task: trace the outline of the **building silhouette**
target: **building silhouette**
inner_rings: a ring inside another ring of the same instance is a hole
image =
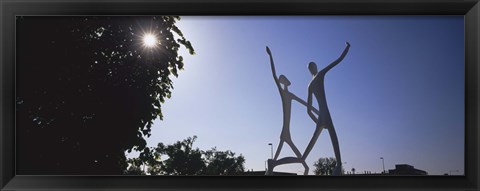
[[[428,173],[426,171],[418,169],[415,169],[414,166],[406,164],[396,164],[395,167],[395,169],[391,169],[384,173],[380,172],[382,173],[368,171],[356,172],[357,173],[348,172],[344,175],[351,176],[381,176],[385,175],[389,176],[402,175],[428,175]]]
[[[406,164],[396,164],[395,167],[395,169],[390,169],[388,173],[390,175],[428,175],[428,173],[427,172],[423,170],[415,169],[414,166]]]

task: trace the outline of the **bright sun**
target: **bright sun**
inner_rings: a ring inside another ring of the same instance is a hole
[[[145,34],[143,38],[143,42],[146,47],[154,47],[156,45],[157,41],[156,36],[152,34]]]

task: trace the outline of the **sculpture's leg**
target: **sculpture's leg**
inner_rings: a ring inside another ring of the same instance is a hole
[[[273,163],[277,162],[271,159],[268,159],[267,162],[267,170],[265,174],[266,175],[273,175],[273,168],[277,165]]]
[[[294,163],[298,163],[302,162],[302,159],[300,159],[296,157],[285,157],[280,159],[276,161],[274,161],[269,159],[269,161],[273,161],[271,162],[272,166],[277,166],[285,164]]]
[[[273,175],[273,169],[277,166],[285,164],[294,163],[298,163],[302,161],[302,159],[295,157],[284,157],[284,158],[277,160],[268,159],[267,162],[268,167],[266,172],[265,175]]]
[[[274,157],[273,160],[277,160],[278,157],[283,146],[284,140],[280,140],[279,145],[278,146]]]
[[[280,165],[294,163],[302,163],[302,164],[304,167],[305,168],[304,175],[308,175],[309,168],[305,161],[303,159],[295,157],[285,157],[281,159],[275,161],[270,159],[267,161],[268,165],[268,169],[265,175],[273,175],[273,168]]]
[[[276,165],[277,167],[276,161],[280,153],[281,149],[283,146],[284,140],[281,139],[277,148],[275,156],[273,160],[272,159],[268,159],[267,162],[267,170],[265,174],[266,175],[272,175],[273,173],[273,169]]]
[[[291,148],[293,152],[294,152],[297,157],[298,158],[302,158],[302,156],[300,152],[296,146],[295,146],[291,140],[286,140],[288,141],[285,141]]]
[[[308,175],[309,168],[305,161],[305,160],[302,159],[302,156],[300,152],[297,147],[293,144],[292,140],[291,139],[285,142],[288,144],[289,144],[289,145],[298,158],[302,161],[302,164],[304,167],[305,168],[304,175]]]
[[[321,125],[317,124],[317,125],[312,138],[304,152],[302,158],[302,160],[305,160],[308,155],[312,149],[316,142],[319,136],[325,125]]]
[[[334,151],[335,156],[336,158],[337,164],[334,170],[332,175],[336,176],[341,175],[342,167],[342,162],[341,157],[338,140],[335,129],[334,128],[332,123],[328,128]]]
[[[334,176],[341,176],[342,174],[342,167],[341,163],[338,163],[334,170],[332,174]]]
[[[306,163],[304,159],[302,162],[302,164],[304,167],[305,168],[304,175],[308,175],[309,169],[308,165]]]

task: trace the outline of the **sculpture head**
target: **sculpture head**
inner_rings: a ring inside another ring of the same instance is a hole
[[[286,88],[290,85],[291,85],[291,83],[286,76],[282,75],[280,75],[279,78],[279,82],[284,85],[285,89]]]
[[[310,62],[308,66],[308,68],[310,72],[312,75],[312,76],[316,75],[318,71],[317,66],[314,62]]]

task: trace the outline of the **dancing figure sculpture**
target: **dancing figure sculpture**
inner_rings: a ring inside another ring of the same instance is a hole
[[[288,90],[288,86],[292,84],[290,82],[283,74],[277,77],[275,69],[274,63],[270,49],[266,46],[266,50],[269,55],[272,72],[273,76],[281,97],[282,102],[283,114],[283,126],[280,137],[280,141],[275,154],[275,158],[268,160],[268,169],[265,175],[271,175],[273,172],[273,168],[276,166],[289,163],[302,163],[305,169],[304,174],[307,175],[309,170],[309,168],[304,159],[302,155],[293,142],[291,138],[290,129],[290,123],[291,111],[292,99],[300,103],[305,106],[307,106],[307,103]],[[288,144],[297,157],[287,157],[277,160],[282,148],[284,143]],[[315,108],[311,107],[312,111],[318,114],[318,112]]]
[[[326,128],[329,132],[333,147],[337,163],[332,175],[341,175],[342,164],[338,140],[331,117],[328,109],[325,92],[324,85],[324,79],[327,72],[343,60],[347,53],[350,47],[350,43],[346,42],[346,47],[340,57],[320,71],[317,72],[317,65],[313,62],[309,62],[308,68],[313,77],[311,81],[308,86],[307,113],[316,124],[316,128],[314,132],[313,136],[308,145],[303,155],[303,160],[305,160],[308,155],[313,147],[319,136],[323,128]],[[317,118],[313,113],[314,109],[312,105],[312,93],[317,100],[319,113]]]

